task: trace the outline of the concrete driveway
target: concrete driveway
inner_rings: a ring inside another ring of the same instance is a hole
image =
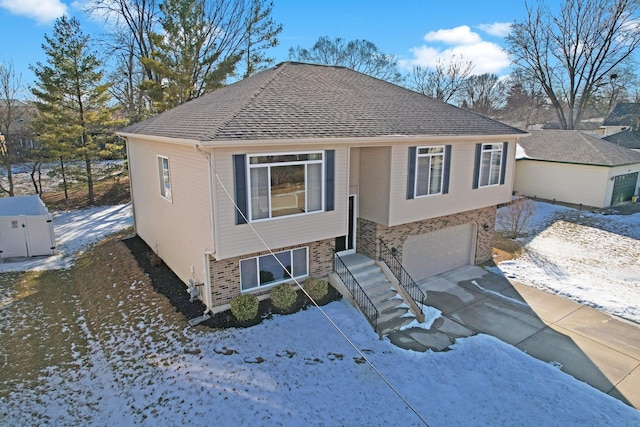
[[[418,284],[427,294],[427,304],[440,310],[443,314],[443,320],[433,326],[452,336],[448,331],[456,331],[454,338],[475,333],[485,333],[496,337],[518,348],[539,359],[553,364],[568,374],[640,410],[640,325],[618,318],[554,295],[507,279],[478,267],[466,266],[425,280]]]

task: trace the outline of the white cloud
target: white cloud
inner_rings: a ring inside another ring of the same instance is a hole
[[[53,21],[67,12],[67,6],[59,0],[0,0],[0,7],[8,11],[12,14],[22,16],[36,20],[40,24],[47,24]]]
[[[495,22],[491,24],[483,24],[476,26],[481,30],[485,32],[490,35],[500,37],[505,37],[509,34],[511,27],[512,23],[503,23]]]
[[[442,29],[427,33],[424,38],[427,44],[411,48],[412,58],[399,60],[399,65],[408,71],[414,66],[428,67],[433,68],[439,60],[446,63],[455,56],[466,61],[471,61],[474,66],[472,73],[478,75],[488,73],[492,73],[500,75],[506,73],[510,63],[508,55],[498,44],[482,40],[479,34],[474,32],[467,26],[462,26],[451,29]],[[448,45],[443,47],[442,43]]]
[[[471,31],[470,27],[465,25],[449,29],[442,29],[428,33],[424,36],[424,40],[428,42],[440,42],[451,45],[470,44],[480,43],[481,39],[478,34]]]

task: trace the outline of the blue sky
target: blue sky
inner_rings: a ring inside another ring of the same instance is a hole
[[[481,74],[487,72],[502,74],[508,73],[508,59],[500,50],[504,40],[504,31],[508,24],[525,18],[524,0],[496,0],[489,2],[474,0],[404,0],[395,2],[379,0],[334,0],[316,1],[294,0],[274,0],[273,18],[284,26],[280,39],[280,45],[271,52],[278,62],[288,60],[288,49],[293,46],[311,47],[320,36],[341,37],[347,40],[364,39],[374,42],[383,52],[398,56],[401,66],[408,70],[413,65],[431,66],[437,58],[448,58],[452,55],[461,55],[475,64],[474,73]],[[51,34],[54,19],[64,13],[80,18],[84,32],[97,36],[103,29],[101,24],[83,16],[77,7],[83,0],[0,0],[0,63],[12,61],[16,71],[22,73],[23,84],[31,84],[34,75],[28,69],[30,64],[45,60],[41,47],[46,33]]]

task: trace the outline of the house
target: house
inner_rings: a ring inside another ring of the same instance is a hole
[[[640,104],[636,103],[617,103],[612,111],[604,120],[602,126],[596,131],[598,135],[604,137],[628,130],[638,131],[638,127],[640,118]]]
[[[264,296],[272,285],[286,281],[288,274],[269,254],[270,249],[295,277],[325,277],[333,271],[334,253],[361,252],[375,257],[378,239],[383,239],[417,280],[462,265],[481,263],[491,258],[496,205],[511,200],[517,138],[527,135],[520,130],[346,68],[287,62],[184,104],[119,132],[127,141],[136,232],[186,284],[189,280],[202,284],[201,299],[213,313],[227,309],[232,298],[248,291]]]
[[[606,136],[602,139],[619,146],[624,147],[635,151],[640,152],[640,132],[630,129]]]
[[[539,198],[600,208],[607,207],[631,200],[638,192],[640,165],[640,154],[626,148],[576,130],[541,130],[529,132],[532,136],[519,140],[514,188],[515,191],[527,196],[535,196]]]

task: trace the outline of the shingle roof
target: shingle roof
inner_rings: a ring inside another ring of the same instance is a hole
[[[531,136],[519,140],[518,144],[524,149],[527,158],[531,159],[557,162],[606,166],[617,166],[640,163],[640,154],[627,148],[617,146],[609,142],[576,130],[538,130],[530,132]]]
[[[518,135],[526,132],[409,90],[346,68],[286,62],[267,70],[167,111],[145,121],[122,129],[121,133],[209,141],[315,138],[350,138],[392,136]]]
[[[633,128],[637,128],[640,115],[640,104],[636,103],[617,103],[611,113],[607,116],[603,122],[603,126],[629,126]]]
[[[640,132],[635,131],[627,130],[610,135],[603,138],[613,144],[631,149],[640,149]]]

